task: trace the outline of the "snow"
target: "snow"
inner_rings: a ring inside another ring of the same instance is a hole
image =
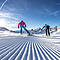
[[[33,36],[29,36],[26,34],[22,34],[22,35],[19,33],[14,33],[7,31],[2,32],[4,31],[0,31],[0,60],[59,60],[60,58],[60,30],[59,30],[56,32],[52,33],[50,37],[49,36],[47,37],[46,38],[45,34],[33,34]]]
[[[26,37],[28,35],[26,34],[25,33],[21,35],[20,33],[16,33],[7,31],[0,31],[0,37],[12,36],[21,36]]]

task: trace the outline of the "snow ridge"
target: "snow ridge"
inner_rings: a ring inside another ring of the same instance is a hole
[[[59,60],[60,59],[60,52],[56,49],[56,50],[53,48],[55,46],[54,44],[50,42],[49,44],[49,43],[41,39],[38,39],[38,37],[15,37],[13,38],[11,37],[7,39],[7,37],[5,39],[4,38],[0,39],[0,60]],[[50,44],[52,44],[50,45]],[[52,45],[52,46],[51,46]]]

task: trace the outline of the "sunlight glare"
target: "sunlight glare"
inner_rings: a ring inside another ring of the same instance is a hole
[[[0,27],[5,27],[6,26],[6,22],[5,19],[0,19]]]

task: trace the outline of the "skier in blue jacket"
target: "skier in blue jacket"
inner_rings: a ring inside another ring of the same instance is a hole
[[[50,26],[46,24],[45,25],[44,27],[43,25],[42,31],[45,27],[46,32],[46,36],[50,36]]]

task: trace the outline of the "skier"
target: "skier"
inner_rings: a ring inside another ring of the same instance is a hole
[[[50,26],[46,24],[45,25],[44,27],[43,25],[42,31],[45,27],[46,35],[46,36],[50,36]]]
[[[26,23],[22,20],[18,25],[18,29],[20,27],[21,28],[20,32],[22,35],[22,28],[24,28],[24,29],[28,34],[29,36],[30,34],[30,33],[26,28]]]

